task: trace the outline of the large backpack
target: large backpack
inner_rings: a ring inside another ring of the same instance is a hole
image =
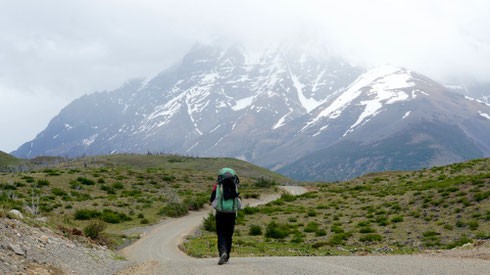
[[[230,168],[222,168],[218,173],[218,179],[217,183],[215,204],[214,206],[217,212],[236,213],[241,205],[238,198],[238,188],[239,180],[234,170]]]

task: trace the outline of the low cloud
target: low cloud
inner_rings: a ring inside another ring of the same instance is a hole
[[[177,62],[195,42],[239,41],[251,47],[284,41],[312,39],[325,45],[351,62],[368,66],[390,64],[409,67],[443,82],[471,81],[490,82],[490,20],[490,3],[486,1],[361,1],[297,1],[279,0],[263,1],[187,0],[177,1],[93,0],[55,1],[18,0],[0,2],[0,85],[10,97],[2,97],[2,101],[12,98],[55,98],[60,102],[68,102],[86,93],[116,88],[130,78],[150,76]],[[41,107],[31,106],[33,113],[57,113],[61,107],[47,99],[49,112]],[[17,123],[39,131],[28,119]],[[32,138],[34,130],[29,134],[19,134],[17,139]],[[0,149],[15,149],[0,140]],[[6,116],[5,109],[0,111],[0,116]],[[23,104],[21,99],[14,104]]]

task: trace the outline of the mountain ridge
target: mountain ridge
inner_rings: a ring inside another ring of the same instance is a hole
[[[281,169],[310,154],[346,140],[368,144],[388,138],[418,123],[454,124],[463,131],[463,143],[475,143],[480,153],[473,156],[481,157],[490,155],[490,146],[487,137],[490,132],[490,107],[484,103],[452,93],[449,89],[422,75],[404,68],[393,66],[382,66],[367,71],[350,65],[339,58],[327,57],[323,59],[313,58],[306,53],[282,48],[267,50],[253,57],[242,47],[222,48],[196,44],[180,63],[165,70],[152,79],[130,81],[115,91],[89,95],[79,98],[63,109],[33,141],[26,143],[12,154],[21,157],[32,157],[38,155],[62,155],[71,156],[128,153],[165,152],[201,156],[234,157],[276,170]],[[447,163],[466,160],[457,154],[450,157],[450,148],[441,153],[448,159]],[[398,146],[410,147],[409,142]]]

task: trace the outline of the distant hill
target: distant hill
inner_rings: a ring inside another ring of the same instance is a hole
[[[18,165],[22,163],[22,160],[15,157],[9,154],[2,151],[0,151],[0,171],[5,170],[16,165]]]

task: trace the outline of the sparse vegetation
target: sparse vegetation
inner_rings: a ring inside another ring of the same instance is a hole
[[[462,245],[480,238],[487,238],[490,230],[490,202],[488,195],[490,188],[490,159],[480,159],[467,162],[417,171],[375,173],[347,181],[328,183],[316,183],[311,185],[313,191],[299,196],[283,195],[276,201],[257,207],[248,207],[241,211],[245,217],[244,221],[235,227],[240,231],[251,232],[251,228],[261,227],[266,230],[263,235],[245,234],[233,238],[240,244],[234,247],[234,253],[242,256],[277,255],[348,255],[360,252],[407,253],[422,251],[429,249],[444,249]],[[204,232],[202,236],[190,239],[186,244],[188,252],[194,255],[216,255],[214,237],[214,233]]]

